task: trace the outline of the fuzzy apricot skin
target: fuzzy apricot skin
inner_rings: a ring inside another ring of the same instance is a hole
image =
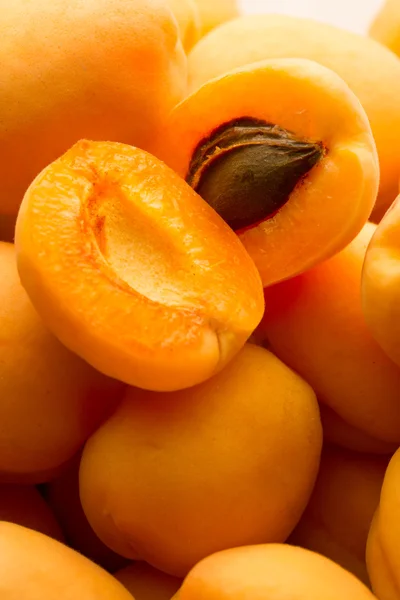
[[[268,339],[271,347],[278,357],[295,370],[313,387],[320,402],[327,405],[347,423],[371,437],[386,443],[400,444],[400,370],[386,355],[372,336],[362,313],[361,300],[361,273],[366,250],[376,227],[372,224],[367,224],[351,244],[336,256],[298,277],[265,289],[266,309],[259,333]]]
[[[191,386],[205,380],[223,368],[244,344],[262,318],[264,306],[262,285],[256,268],[235,234],[213,210],[174,172],[150,154],[124,144],[81,141],[41,173],[27,191],[18,216],[16,234],[19,273],[30,298],[47,325],[65,345],[100,371],[128,384],[159,391],[169,391]]]
[[[185,51],[189,52],[191,49],[200,38],[201,26],[199,11],[195,0],[168,0],[168,3],[177,20],[180,34],[180,37]]]
[[[18,525],[4,522],[0,522],[0,590],[2,600],[35,600],[39,599],[44,600],[69,600],[73,599],[86,600],[133,600],[132,596],[117,580],[102,569],[81,555],[64,545],[42,534]]]
[[[54,475],[55,471],[73,456],[89,436],[113,410],[123,390],[123,385],[99,373],[65,348],[44,326],[21,285],[17,271],[14,245],[0,242],[0,362],[1,366],[0,389],[0,449],[0,481],[39,483]]]
[[[156,154],[183,177],[187,177],[192,157],[199,143],[221,125],[242,117],[257,119],[276,125],[291,132],[299,139],[323,143],[325,154],[318,163],[295,188],[286,204],[277,212],[260,223],[238,232],[239,237],[257,266],[265,287],[298,274],[336,253],[350,242],[366,222],[374,205],[378,186],[379,170],[375,146],[367,118],[358,100],[342,80],[331,71],[314,62],[298,59],[283,59],[262,62],[238,69],[207,83],[184,100],[173,110],[156,144]]]
[[[369,35],[374,39],[388,48],[400,57],[400,8],[398,0],[385,0],[382,5],[379,11],[375,17],[369,29]]]
[[[400,541],[399,503],[400,459],[399,449],[392,458],[387,469],[381,492],[380,502],[370,529],[366,553],[368,571],[373,590],[380,600],[400,600],[400,555],[399,551]]]
[[[268,544],[227,550],[207,557],[193,568],[186,578],[177,596],[181,600],[227,600],[234,598],[261,600],[374,600],[374,596],[356,577],[328,559],[318,554],[295,546],[278,544]]]
[[[80,0],[40,0],[33,2],[1,0],[2,36],[0,47],[0,61],[4,66],[1,73],[0,122],[0,179],[2,183],[0,195],[0,214],[16,214],[26,189],[37,174],[81,138],[114,140],[148,148],[154,134],[172,108],[186,93],[187,79],[186,58],[179,37],[177,24],[165,0],[85,0],[84,6]]]
[[[309,503],[298,525],[289,539],[290,543],[317,552],[329,558],[354,574],[367,585],[369,584],[365,560],[365,551],[370,525],[375,511],[379,503],[380,492],[389,458],[357,453],[326,446],[322,454],[319,474]]]
[[[238,16],[239,15],[238,0],[220,0],[216,1],[212,0],[195,0],[199,10],[201,26],[201,35],[203,36],[220,25]]]
[[[5,521],[17,524],[34,530],[60,541],[64,540],[63,534],[54,514],[49,506],[36,487],[29,485],[0,484],[0,521]]]
[[[45,486],[44,491],[46,499],[62,528],[69,546],[82,554],[109,572],[113,572],[126,566],[128,562],[125,558],[115,553],[101,542],[90,526],[83,511],[79,495],[79,475],[80,453],[73,460],[64,471]]]
[[[362,36],[316,21],[284,15],[265,14],[243,16],[221,26],[204,38],[193,48],[188,60],[190,89],[194,91],[206,82],[231,70],[260,60],[286,58],[300,58],[314,60],[336,72],[349,86],[361,102],[367,114],[378,150],[381,174],[379,193],[374,213],[379,214],[389,206],[398,193],[398,181],[400,169],[400,157],[395,151],[400,133],[400,113],[396,100],[400,95],[400,60],[391,51],[366,36]]]
[[[114,550],[129,558],[143,560],[169,574],[181,577],[197,562],[214,551],[244,544],[268,541],[284,541],[296,524],[309,499],[318,469],[322,435],[317,401],[310,387],[267,350],[248,344],[222,372],[205,383],[189,390],[164,395],[130,389],[115,414],[85,445],[80,472],[80,491],[83,507],[90,523],[101,539]]]
[[[178,590],[182,584],[182,580],[155,569],[146,563],[140,562],[135,562],[114,574],[117,580],[121,582],[128,590],[136,600],[170,600]]]
[[[400,230],[400,195],[396,200],[388,211],[378,226],[372,238],[367,250],[364,263],[362,281],[362,295],[364,316],[374,337],[386,353],[400,367]]]

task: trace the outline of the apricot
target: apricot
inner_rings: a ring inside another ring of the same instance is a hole
[[[400,366],[400,288],[400,195],[396,200],[377,228],[369,244],[365,257],[362,280],[362,295],[364,316],[374,337],[385,352],[396,364]]]
[[[380,492],[389,459],[372,455],[361,454],[327,446],[322,453],[320,468],[314,491],[300,522],[289,539],[290,543],[301,546],[319,553],[339,564],[368,585],[368,578],[365,560],[366,545],[370,526],[375,511],[379,503]]]
[[[397,55],[400,56],[400,5],[398,0],[385,0],[380,7],[380,9],[371,23],[369,33],[372,38],[387,47]]]
[[[294,279],[280,283],[265,290],[266,310],[259,334],[267,338],[272,349],[280,359],[301,375],[314,389],[320,402],[327,405],[345,422],[375,439],[391,444],[400,444],[400,370],[386,355],[372,336],[363,317],[361,302],[361,275],[365,252],[376,227],[372,224],[367,224],[351,244],[336,256]]]
[[[164,573],[143,562],[136,562],[115,573],[115,578],[124,585],[136,600],[170,600],[178,590],[182,584],[182,580]]]
[[[284,15],[265,14],[243,16],[221,26],[199,42],[190,53],[188,62],[190,87],[192,91],[211,79],[234,69],[260,60],[286,58],[301,58],[314,60],[335,71],[350,87],[361,102],[368,116],[379,154],[381,175],[379,194],[375,211],[379,214],[389,206],[397,195],[400,169],[400,156],[395,150],[400,134],[400,112],[397,106],[397,99],[400,94],[400,60],[392,52],[367,36],[362,36],[316,21]],[[347,192],[343,190],[343,201],[345,201]]]
[[[50,329],[66,346],[100,371],[134,386],[163,391],[188,387],[205,380],[223,368],[244,344],[261,319],[264,307],[262,286],[256,267],[237,237],[218,215],[177,175],[159,160],[144,151],[122,144],[81,141],[39,175],[26,192],[18,217],[16,235],[19,274],[32,302]]]
[[[14,248],[12,244],[0,243],[0,362],[1,366],[0,389],[0,481],[19,482],[23,481],[40,482],[53,475],[55,470],[72,457],[88,437],[112,411],[122,391],[122,385],[97,372],[61,345],[42,323],[20,283],[17,271]]]
[[[167,0],[177,20],[181,39],[185,52],[189,52],[194,45],[200,38],[201,24],[199,12],[195,0]]]
[[[180,103],[172,112],[156,143],[156,154],[185,179],[224,219],[236,232],[258,268],[264,287],[296,275],[336,253],[350,242],[366,222],[374,204],[377,192],[379,172],[375,146],[367,118],[358,100],[343,81],[331,71],[314,62],[298,59],[284,59],[262,62],[242,68],[208,82]]]
[[[200,13],[201,31],[202,37],[210,31],[223,23],[232,19],[239,15],[238,0],[195,0]]]
[[[187,79],[186,58],[179,40],[177,24],[165,0],[85,0],[84,6],[80,0],[38,0],[34,2],[1,0],[2,36],[0,47],[0,60],[2,64],[0,108],[1,117],[0,132],[0,178],[1,182],[0,214],[16,214],[27,187],[39,172],[81,138],[113,140],[132,144],[145,148],[150,144],[155,132],[171,109],[186,93]]]
[[[142,560],[167,573],[181,577],[198,561],[215,551],[235,546],[268,541],[284,541],[296,525],[308,501],[317,475],[321,446],[321,429],[317,400],[310,386],[265,349],[248,344],[224,370],[206,382],[191,389],[166,394],[129,389],[114,415],[89,440],[84,449],[80,471],[80,492],[83,508],[94,530],[107,545],[128,558]]]
[[[326,405],[320,404],[320,412],[325,442],[356,452],[384,455],[391,455],[397,450],[397,444],[385,442],[368,435],[364,431],[352,426]]]
[[[82,508],[79,495],[79,474],[80,454],[78,454],[62,474],[46,485],[44,493],[47,501],[57,518],[63,530],[68,545],[108,571],[113,572],[127,565],[128,561],[103,544],[89,524]]]
[[[12,485],[0,484],[0,521],[5,521],[17,524],[34,530],[42,533],[63,542],[63,534],[54,514],[51,509],[38,490],[38,489],[31,485]]]
[[[233,598],[260,600],[373,600],[375,596],[356,577],[330,560],[316,553],[295,546],[279,544],[267,544],[226,550],[208,557],[195,566],[187,576],[177,596],[180,600],[227,600]]]
[[[78,553],[57,541],[45,535],[21,526],[0,521],[0,592],[2,600],[55,600],[69,600],[73,599],[86,600],[132,600],[132,596],[117,580],[102,569]]]
[[[400,475],[400,451],[398,450],[392,458],[389,464],[382,487],[379,506],[377,510],[370,530],[367,547],[367,567],[373,590],[380,600],[398,600],[400,596],[400,523],[399,519],[400,501],[399,487]]]

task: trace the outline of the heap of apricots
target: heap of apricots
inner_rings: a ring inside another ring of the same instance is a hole
[[[280,15],[242,15],[235,0],[0,0],[1,30],[0,171],[0,600],[400,600],[400,151],[400,0],[387,0],[364,37],[315,21]]]

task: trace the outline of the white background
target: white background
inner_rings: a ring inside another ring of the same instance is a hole
[[[312,17],[321,21],[325,21],[359,33],[365,33],[371,21],[383,3],[383,0],[239,0],[243,12],[248,13],[273,12],[288,14],[299,16]]]

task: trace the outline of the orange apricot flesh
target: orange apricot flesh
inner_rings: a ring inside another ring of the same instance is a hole
[[[83,556],[52,538],[27,528],[6,522],[0,522],[0,588],[2,600],[70,600],[133,600],[132,596],[115,578]]]
[[[34,309],[20,282],[17,270],[14,245],[0,242],[0,362],[1,366],[0,389],[0,449],[0,482],[39,483],[53,477],[75,454],[93,431],[110,415],[121,395],[123,387],[120,383],[104,376],[61,345],[45,326]]]
[[[398,450],[392,458],[387,469],[382,487],[379,505],[372,523],[369,535],[366,554],[368,571],[373,589],[380,600],[400,600],[400,555],[399,551],[400,543],[400,521],[399,516],[400,506],[399,499],[400,451]]]
[[[378,215],[392,203],[397,194],[400,165],[399,155],[395,151],[400,133],[400,115],[397,100],[400,94],[400,62],[397,56],[387,48],[366,36],[356,34],[316,20],[277,14],[243,15],[222,25],[201,40],[193,49],[188,58],[190,90],[194,91],[208,81],[232,70],[264,59],[298,58],[314,60],[338,74],[349,86],[360,101],[367,113],[378,151],[381,171],[379,194],[374,212]]]
[[[170,600],[178,590],[182,584],[182,580],[155,569],[146,563],[138,561],[118,571],[114,575],[128,590],[136,600]]]
[[[400,367],[400,195],[387,212],[378,226],[373,236],[366,252],[363,270],[362,286],[363,312],[369,327],[374,337],[389,357]]]
[[[334,257],[296,278],[280,283],[265,290],[266,310],[260,330],[277,356],[307,380],[315,391],[320,402],[330,407],[345,422],[375,439],[391,444],[400,444],[400,369],[386,355],[372,336],[363,315],[361,303],[361,274],[366,250],[376,227],[368,223],[350,245]]]
[[[107,545],[128,558],[146,561],[156,568],[178,577],[183,577],[196,562],[215,551],[244,544],[268,541],[284,541],[294,528],[307,504],[317,475],[322,439],[318,405],[311,387],[267,350],[248,343],[223,371],[201,385],[168,394],[129,389],[113,416],[85,444],[80,469],[80,496],[85,513],[94,530]]]
[[[308,505],[298,525],[289,539],[291,543],[319,553],[329,558],[351,572],[368,585],[369,583],[365,561],[365,553],[370,524],[379,502],[380,492],[389,458],[353,452],[327,446],[323,450],[318,478]]]
[[[260,544],[262,545],[230,549],[207,557],[193,568],[186,578],[181,588],[175,597],[180,600],[228,600],[232,598],[263,600],[374,600],[375,596],[352,574],[330,560],[314,552],[287,544]]]
[[[26,192],[17,221],[16,243],[21,280],[33,303],[50,329],[65,345],[100,371],[132,385],[159,391],[175,390],[197,384],[221,370],[244,344],[262,318],[264,305],[261,281],[255,266],[237,237],[217,214],[177,175],[159,160],[144,151],[122,144],[81,141],[39,175]]]
[[[375,202],[378,185],[379,171],[376,150],[367,117],[358,100],[345,83],[333,72],[311,61],[296,59],[282,59],[262,62],[235,70],[206,83],[175,107],[155,144],[155,153],[193,186],[237,232],[241,241],[258,267],[264,286],[295,276],[336,253],[350,242],[368,219]]]

